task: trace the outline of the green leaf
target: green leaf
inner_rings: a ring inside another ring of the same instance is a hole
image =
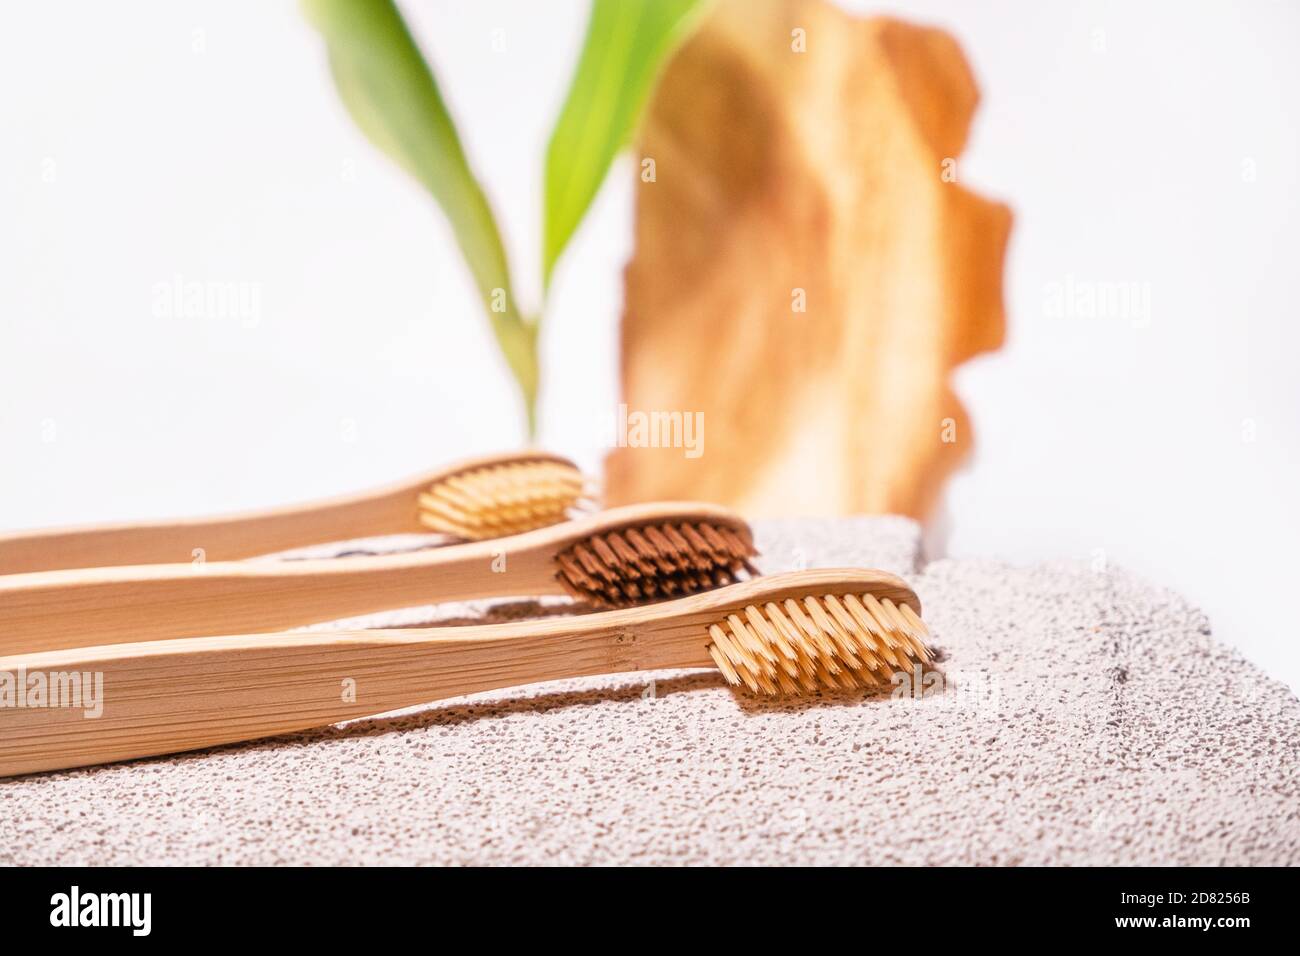
[[[473,174],[435,78],[392,0],[304,0],[305,13],[326,40],[331,73],[345,106],[365,135],[413,176],[433,195],[446,215],[474,279],[500,347],[525,397],[531,436],[538,375],[535,325],[523,319],[515,303],[504,247],[486,196]]]
[[[641,113],[666,58],[688,34],[704,4],[697,0],[594,0],[583,50],[566,100],[551,137],[546,157],[543,262],[544,283],[548,288],[553,269],[597,193],[615,156],[632,140]]]

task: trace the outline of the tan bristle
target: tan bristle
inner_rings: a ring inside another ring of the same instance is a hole
[[[480,540],[521,533],[565,521],[580,504],[586,491],[585,477],[572,466],[553,461],[538,460],[498,464],[468,471],[440,480],[419,496],[419,522],[431,530],[469,540]]]
[[[570,594],[601,607],[615,607],[675,598],[734,583],[755,572],[748,559],[755,554],[749,532],[704,521],[652,522],[595,535],[573,545],[557,555],[558,579]]]
[[[709,628],[708,652],[729,684],[767,695],[812,693],[820,689],[848,689],[891,685],[894,671],[913,672],[914,668],[931,660],[925,641],[929,630],[911,607],[871,595],[828,595],[745,607],[742,613],[733,613]]]

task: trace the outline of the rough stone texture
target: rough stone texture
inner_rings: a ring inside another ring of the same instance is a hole
[[[465,698],[311,733],[188,755],[0,782],[0,863],[316,863],[860,863],[1279,864],[1300,862],[1300,701],[1211,637],[1205,617],[1177,596],[1121,573],[1066,562],[1021,569],[989,561],[939,561],[916,574],[917,528],[900,518],[762,524],[765,569],[855,563],[890,567],[914,580],[940,650],[945,683],[920,700],[845,694],[799,703],[758,702],[731,694],[711,671],[683,671],[560,682]],[[419,610],[383,617],[396,624],[430,619]],[[442,619],[474,616],[476,608],[441,608]]]

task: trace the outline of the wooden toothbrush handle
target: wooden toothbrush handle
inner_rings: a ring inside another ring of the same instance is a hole
[[[0,777],[164,754],[292,732],[459,695],[553,679],[665,666],[709,666],[706,629],[700,622],[679,622],[658,629],[621,611],[578,618],[420,631],[371,631],[208,638],[59,651],[0,658],[0,681],[6,673],[30,686],[35,675],[45,675],[49,688],[44,705],[0,707]],[[75,699],[67,688],[58,702],[78,705],[53,707],[52,687],[72,688],[74,674],[81,692]]]
[[[433,485],[465,473],[523,462],[551,462],[576,469],[570,460],[541,450],[482,456],[464,460],[380,488],[291,506],[234,514],[177,520],[93,525],[0,533],[0,575],[75,568],[236,560],[317,543],[391,534],[428,532],[421,522],[419,496]]]
[[[240,559],[323,542],[378,535],[420,531],[417,496],[423,484],[410,482],[393,488],[315,503],[239,514],[179,520],[97,525],[0,533],[0,575],[60,569]]]
[[[568,677],[681,667],[712,667],[710,627],[750,608],[822,594],[872,594],[921,611],[915,595],[901,579],[884,572],[860,569],[818,569],[751,580],[661,604],[570,617],[471,627],[207,637],[60,650],[0,657],[0,690],[7,695],[0,710],[0,776],[73,767],[181,751],[296,731],[454,696]]]
[[[501,543],[491,541],[396,555],[297,561],[224,562],[195,565],[159,565],[46,572],[0,577],[0,656],[56,649],[130,643],[171,638],[267,632],[409,606],[495,596],[561,594],[549,548],[521,549],[502,558]]]

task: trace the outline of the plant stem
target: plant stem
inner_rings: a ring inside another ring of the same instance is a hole
[[[526,424],[526,437],[531,442],[537,437],[537,412],[536,405],[540,379],[540,372],[537,347],[539,324],[536,320],[528,320],[512,312],[507,314],[489,314],[502,352],[519,388],[524,405]]]

